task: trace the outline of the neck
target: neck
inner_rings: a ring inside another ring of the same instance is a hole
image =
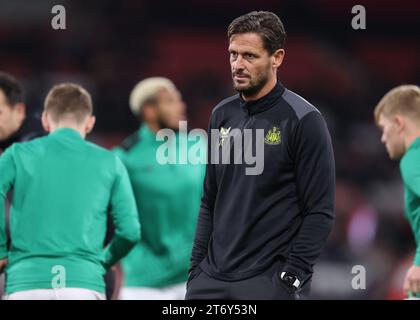
[[[404,141],[405,147],[407,150],[411,144],[418,138],[420,138],[420,131],[418,130],[413,132],[409,134],[408,134],[404,137]]]
[[[86,132],[83,128],[82,126],[78,125],[73,122],[60,122],[51,128],[51,132],[56,131],[54,130],[65,128],[72,129],[76,131],[84,138],[86,137]]]
[[[16,126],[15,126],[13,131],[5,139],[5,140],[9,139],[18,134],[21,129],[22,129],[25,119],[25,117],[23,117],[17,121]]]
[[[156,122],[148,122],[146,123],[148,127],[152,132],[156,133],[161,129],[159,124]]]
[[[408,132],[406,133],[404,137],[404,141],[405,149],[407,150],[414,141],[415,140],[418,138],[420,138],[420,130],[417,129],[417,127],[413,128],[408,128],[412,130],[407,130]]]
[[[271,77],[264,86],[263,88],[253,95],[249,96],[245,96],[242,94],[241,93],[242,98],[246,101],[250,101],[257,100],[263,97],[269,93],[275,86],[277,83],[277,77],[275,76],[273,77]]]
[[[18,125],[16,129],[16,132],[20,130],[23,125],[26,118],[26,116],[22,117],[22,118],[18,120]]]

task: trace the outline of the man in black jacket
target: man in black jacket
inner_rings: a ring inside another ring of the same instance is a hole
[[[321,252],[333,225],[335,190],[335,168],[331,139],[325,122],[319,111],[303,98],[284,87],[277,79],[277,70],[282,63],[284,56],[285,31],[281,20],[272,12],[252,12],[233,20],[228,29],[230,61],[234,87],[238,94],[222,101],[214,108],[209,125],[209,156],[191,263],[186,299],[292,299],[307,298],[314,264]],[[251,173],[247,164],[237,161],[237,151],[230,150],[232,162],[219,162],[220,155],[237,141],[238,133],[244,132],[244,151],[240,148],[241,156],[246,158],[249,150],[256,154],[256,159],[263,159],[263,166]],[[254,141],[247,141],[246,131],[252,131]],[[219,130],[219,136],[212,135],[213,130]],[[261,140],[257,131],[264,133]]]

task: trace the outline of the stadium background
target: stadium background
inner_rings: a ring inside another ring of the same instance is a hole
[[[93,95],[97,125],[89,139],[105,147],[112,147],[137,128],[136,120],[129,111],[128,96],[135,83],[142,78],[159,75],[171,78],[180,89],[188,106],[189,128],[206,128],[211,111],[217,102],[233,93],[228,62],[226,28],[233,18],[253,10],[271,10],[281,17],[287,32],[285,61],[279,72],[279,79],[289,88],[307,99],[320,109],[326,118],[333,138],[337,168],[337,189],[336,222],[327,246],[315,270],[312,297],[323,299],[397,299],[402,297],[402,281],[414,250],[414,241],[409,227],[403,216],[403,192],[397,163],[389,161],[384,148],[380,143],[380,134],[373,122],[372,111],[376,103],[388,89],[403,83],[420,84],[419,5],[417,1],[348,1],[332,1],[320,0],[304,1],[256,0],[144,1],[127,0],[115,1],[108,0],[98,1],[0,0],[0,70],[10,72],[24,83],[29,114],[39,114],[45,94],[53,84],[65,81],[75,81],[87,87]],[[351,29],[351,8],[358,3],[365,6],[367,14],[367,30]],[[51,8],[57,4],[65,5],[67,31],[51,29]],[[356,265],[366,266],[367,290],[354,290],[351,285],[352,269]]]

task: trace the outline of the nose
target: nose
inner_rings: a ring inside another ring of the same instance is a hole
[[[186,109],[186,105],[184,101],[183,100],[179,100],[177,104],[176,103],[176,108],[178,115],[179,115],[183,116],[185,113]]]
[[[241,55],[238,55],[236,59],[232,62],[232,67],[233,71],[243,70],[244,69],[243,58],[242,59]]]
[[[384,143],[386,142],[385,134],[384,132],[381,136],[381,142]]]

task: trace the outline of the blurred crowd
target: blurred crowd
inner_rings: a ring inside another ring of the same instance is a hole
[[[53,1],[10,1],[0,1],[0,70],[9,72],[21,80],[26,90],[26,102],[30,114],[38,117],[46,93],[53,83],[67,81],[79,82],[93,94],[97,126],[89,139],[103,146],[110,148],[120,143],[123,138],[139,127],[128,106],[128,95],[136,82],[150,76],[164,76],[173,80],[182,93],[187,105],[189,129],[206,127],[212,109],[220,100],[233,93],[228,60],[226,28],[233,17],[251,10],[272,10],[281,17],[287,32],[285,61],[279,72],[280,81],[318,107],[327,120],[334,144],[337,172],[336,222],[328,244],[315,270],[311,297],[322,299],[398,299],[402,297],[402,278],[413,253],[414,243],[409,227],[403,216],[403,193],[398,164],[390,161],[380,141],[380,133],[373,122],[373,108],[386,91],[402,83],[420,84],[420,45],[418,41],[418,19],[420,6],[413,1],[359,1],[367,10],[367,30],[352,30],[351,23],[353,1],[250,1],[162,1],[109,0],[88,2],[60,1],[66,9],[67,30],[52,30],[51,25]],[[359,264],[366,268],[366,290],[355,290],[352,286],[352,267]]]

